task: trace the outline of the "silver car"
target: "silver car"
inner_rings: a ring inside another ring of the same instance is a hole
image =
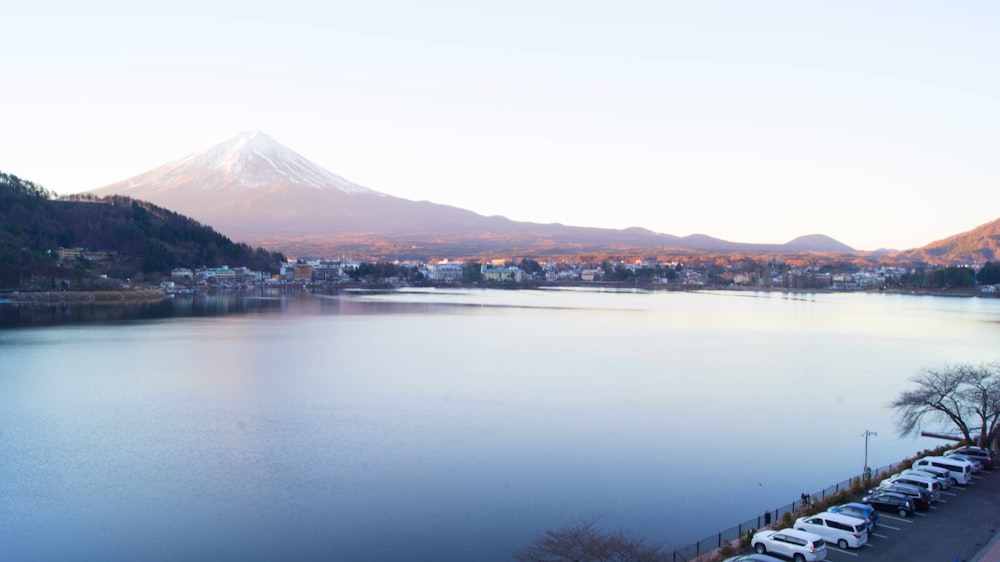
[[[823,538],[815,534],[790,528],[779,530],[762,530],[754,535],[751,545],[758,554],[772,553],[790,558],[796,562],[810,562],[826,560],[827,550]]]

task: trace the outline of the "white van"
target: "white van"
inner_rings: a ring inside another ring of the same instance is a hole
[[[930,501],[938,501],[940,498],[940,485],[935,479],[912,474],[901,473],[888,479],[889,481],[897,483],[910,484],[916,486],[925,490],[929,493]]]
[[[829,512],[824,512],[818,514],[797,519],[794,525],[795,529],[819,535],[827,542],[837,544],[841,549],[852,548],[858,548],[866,544],[868,538],[867,521],[855,517]]]
[[[970,462],[960,459],[944,457],[932,457],[920,458],[912,464],[914,468],[920,468],[924,466],[930,466],[945,469],[956,483],[966,485],[971,481],[972,471],[972,465]]]

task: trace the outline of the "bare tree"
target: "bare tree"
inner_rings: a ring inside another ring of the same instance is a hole
[[[889,405],[897,412],[897,425],[901,435],[911,435],[919,432],[927,425],[954,426],[967,442],[987,447],[996,440],[1000,426],[1000,362],[976,365],[960,364],[949,366],[939,370],[927,370],[911,379],[919,387],[904,392]]]
[[[514,554],[514,559],[518,562],[666,562],[669,558],[660,545],[648,545],[643,539],[630,536],[623,531],[604,533],[596,529],[596,521],[593,520],[555,531],[548,530],[533,543]]]

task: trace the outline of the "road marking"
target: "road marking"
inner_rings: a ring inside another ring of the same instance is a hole
[[[829,543],[827,543],[827,548],[828,552],[830,550],[841,553],[856,557],[859,555],[856,553],[851,552],[835,547],[831,547]]]
[[[878,529],[882,529],[884,528],[899,531],[902,529],[900,528],[894,527],[882,524],[879,524]]]
[[[915,516],[926,517],[927,514],[925,513],[915,512],[914,514]]]
[[[885,539],[889,538],[887,536],[879,534],[874,534],[874,533],[870,535],[872,536]]]
[[[881,515],[882,518],[890,519],[895,521],[902,522],[909,524],[911,524],[914,522],[911,520],[906,518],[902,518],[889,515]],[[884,525],[880,524],[879,527],[884,527]]]
[[[943,495],[947,495],[955,497],[957,497],[958,494],[950,492],[946,492],[942,491],[941,494]]]

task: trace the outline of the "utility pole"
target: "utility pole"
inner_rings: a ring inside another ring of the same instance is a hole
[[[868,431],[867,429],[864,433],[865,441],[865,447],[864,468],[863,472],[864,478],[866,482],[871,480],[871,470],[868,464],[868,446],[870,437],[877,436],[877,432]]]

